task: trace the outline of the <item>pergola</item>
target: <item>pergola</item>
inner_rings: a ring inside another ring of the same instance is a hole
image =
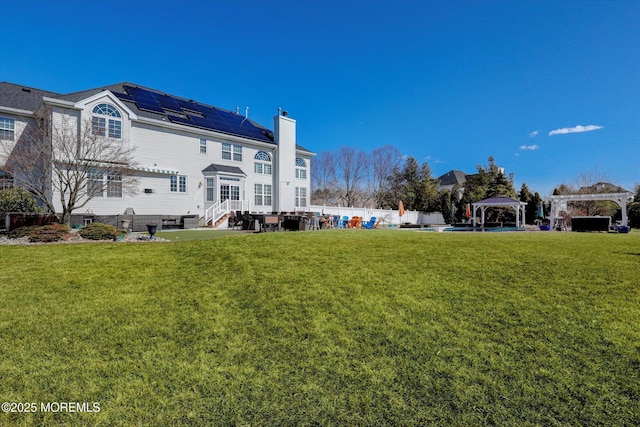
[[[621,207],[622,213],[622,225],[627,226],[627,215],[626,208],[627,202],[633,200],[634,194],[630,192],[625,192],[623,193],[607,193],[556,195],[550,196],[551,204],[551,209],[550,228],[553,230],[555,226],[555,222],[559,217],[560,210],[562,203],[573,201],[600,201],[604,200],[608,201],[612,201],[616,203]]]
[[[506,197],[495,197],[493,198],[488,198],[472,204],[473,208],[473,224],[476,228],[476,213],[478,209],[481,209],[481,223],[485,224],[485,212],[487,208],[496,207],[512,207],[516,212],[516,227],[520,228],[521,222],[524,226],[525,220],[525,208],[528,203],[516,200]],[[520,222],[520,215],[522,215],[522,219]]]

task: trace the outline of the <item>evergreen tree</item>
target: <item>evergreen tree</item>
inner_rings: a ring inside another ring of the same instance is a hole
[[[452,201],[451,192],[447,189],[440,191],[439,195],[440,201],[439,205],[439,210],[444,218],[445,222],[449,223],[453,221],[451,221],[451,217],[454,212],[452,210]]]
[[[425,212],[433,212],[437,211],[440,204],[439,201],[439,196],[437,188],[437,181],[432,176],[431,169],[427,162],[422,164],[420,171],[421,184],[420,193],[420,200],[419,209]]]

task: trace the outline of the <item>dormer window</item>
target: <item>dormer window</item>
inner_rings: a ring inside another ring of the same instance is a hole
[[[107,136],[110,138],[121,139],[122,135],[122,121],[120,112],[113,106],[109,104],[99,104],[94,107],[92,111],[92,134],[100,136]]]

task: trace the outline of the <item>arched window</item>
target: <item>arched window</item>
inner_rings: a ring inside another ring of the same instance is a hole
[[[271,175],[272,171],[271,156],[267,152],[263,151],[258,151],[254,157],[254,172],[257,174],[262,174]]]
[[[305,160],[304,160],[300,158],[296,158],[296,178],[301,179],[307,179],[307,168]]]
[[[253,159],[260,161],[271,162],[271,156],[267,153],[263,151],[258,151]]]
[[[92,132],[94,135],[107,136],[111,138],[121,139],[122,133],[122,127],[121,114],[114,106],[104,103],[106,104],[99,104],[94,107],[92,111]]]

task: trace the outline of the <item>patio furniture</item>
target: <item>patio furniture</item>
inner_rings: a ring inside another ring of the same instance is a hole
[[[580,232],[583,231],[608,231],[610,228],[611,218],[607,216],[575,216],[571,218],[571,227],[572,231]]]
[[[242,216],[233,211],[231,211],[228,220],[228,227],[232,229],[235,229],[235,227],[242,227]]]
[[[313,214],[312,216],[308,217],[309,225],[309,229],[312,230],[319,230],[320,228],[320,221],[322,217],[320,214]]]
[[[304,230],[304,222],[300,215],[285,215],[284,220],[282,226],[285,231],[295,231]]]
[[[322,215],[321,220],[321,228],[328,229],[333,229],[334,227],[334,221],[332,216],[330,215]]]
[[[262,226],[263,231],[275,231],[280,228],[279,227],[280,223],[278,215],[265,215],[264,218]]]
[[[363,222],[362,223],[362,228],[367,229],[372,229],[375,227],[376,223],[376,217],[371,217],[369,221]]]
[[[253,226],[254,228],[254,222],[253,224],[252,218],[249,212],[245,211],[242,215],[242,230],[248,230],[252,229]]]
[[[351,228],[361,228],[362,224],[362,218],[358,216],[355,216],[349,221],[348,226]]]

